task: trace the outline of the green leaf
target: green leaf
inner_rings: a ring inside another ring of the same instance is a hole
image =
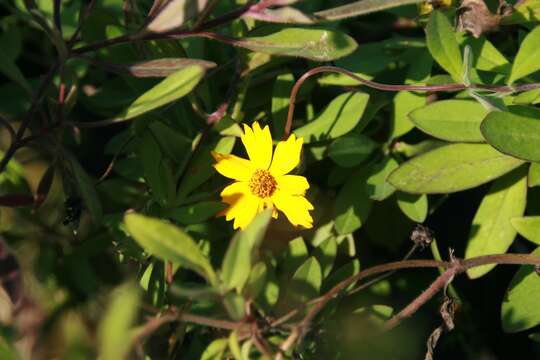
[[[336,199],[335,210],[336,215],[335,220],[335,229],[340,234],[349,234],[360,228],[365,222],[370,212],[372,203],[367,192],[365,181],[365,176],[357,176],[353,175],[342,188],[338,194]]]
[[[507,154],[523,159],[533,161],[540,161],[540,148],[538,144],[540,140],[540,110],[534,108],[530,108],[518,106],[514,106],[508,109],[513,112],[493,112],[489,114],[481,124],[481,131],[487,142],[500,151]]]
[[[338,138],[329,145],[328,152],[328,156],[337,164],[343,167],[353,167],[359,164],[368,158],[369,156],[377,146],[377,143],[366,136],[361,134],[350,134]]]
[[[111,123],[115,123],[128,120],[136,117],[177,100],[190,93],[203,77],[205,70],[203,67],[196,65],[191,65],[170,75],[140,96],[123,112],[119,115],[109,120],[103,120]]]
[[[511,65],[501,52],[489,41],[483,36],[481,38],[467,37],[465,39],[464,44],[471,46],[474,57],[473,65],[475,69],[485,71],[495,72],[503,74],[508,74],[510,71]]]
[[[449,141],[464,142],[485,142],[480,129],[480,124],[488,112],[482,105],[475,101],[465,100],[453,100],[438,101],[416,110],[410,113],[409,117],[414,124],[421,130],[437,138]]]
[[[540,163],[536,163],[534,162],[530,164],[528,178],[528,186],[531,187],[539,186],[540,184]]]
[[[393,108],[392,127],[389,138],[395,139],[407,133],[415,127],[407,115],[412,111],[425,105],[426,103],[426,94],[407,91],[399,91],[393,100]],[[425,84],[430,77],[433,64],[433,59],[427,48],[409,52],[412,59],[407,72],[407,76],[405,80],[405,84]]]
[[[473,188],[497,178],[519,166],[523,162],[518,159],[504,155],[487,144],[470,144],[458,143],[442,146],[418,156],[402,164],[389,176],[388,181],[399,190],[410,193],[423,194],[450,193]]]
[[[534,341],[539,342],[540,342],[540,333],[533,333],[529,335],[529,338]]]
[[[153,17],[146,27],[146,32],[161,33],[176,29],[182,25],[187,21],[193,18],[204,9],[208,0],[171,0],[162,5],[156,16]]]
[[[160,215],[174,220],[179,223],[184,225],[193,224],[198,224],[206,221],[217,215],[217,213],[225,208],[226,204],[216,201],[203,201],[198,203],[181,207],[164,210]]]
[[[513,333],[528,329],[540,324],[540,308],[538,304],[540,297],[540,285],[539,276],[535,271],[533,266],[526,265],[521,267],[513,278],[502,303],[501,310],[502,327],[505,332]],[[540,248],[537,248],[532,254],[540,257]]]
[[[424,194],[411,194],[400,192],[398,192],[396,197],[398,206],[407,217],[413,221],[419,223],[423,223],[428,215],[428,197]]]
[[[288,109],[290,102],[290,94],[295,81],[292,73],[288,72],[278,76],[275,81],[273,87],[271,106],[272,120],[272,129],[274,138],[282,138],[287,118]]]
[[[337,251],[337,243],[335,237],[331,236],[324,241],[315,249],[314,254],[315,257],[318,261],[321,266],[323,279],[327,277],[331,271],[336,257]]]
[[[422,2],[424,0],[362,0],[349,3],[348,4],[313,13],[318,18],[330,21],[334,21],[358,16],[381,11],[405,5],[413,4]]]
[[[235,137],[227,136],[222,138],[215,144],[203,145],[198,153],[194,157],[188,172],[189,176],[185,176],[182,180],[178,188],[177,197],[177,203],[181,204],[190,193],[209,179],[212,175],[216,173],[212,165],[215,162],[210,153],[211,150],[224,154],[229,154],[233,149],[236,139]]]
[[[516,217],[511,219],[511,223],[515,230],[522,236],[528,240],[540,246],[540,216],[527,216],[525,217]]]
[[[348,92],[340,95],[332,100],[328,106],[313,120],[298,129],[294,130],[296,136],[304,138],[304,143],[310,143],[310,142],[337,138],[351,131],[359,122],[363,114],[369,99],[369,95],[364,93],[356,92]]]
[[[426,101],[425,95],[407,91],[398,92],[393,101],[393,120],[390,138],[395,138],[399,137],[407,133],[415,127],[407,115],[412,111],[425,105]]]
[[[366,182],[366,191],[371,200],[382,201],[392,195],[396,190],[387,180],[390,173],[396,169],[399,165],[396,160],[389,156],[388,156],[374,166],[371,173]]]
[[[289,308],[294,303],[299,304],[303,304],[312,299],[318,296],[322,280],[322,272],[319,264],[315,257],[310,257],[297,269],[292,278],[286,293],[286,302]]]
[[[224,283],[228,289],[236,288],[239,294],[243,287],[249,276],[252,265],[256,262],[258,249],[263,239],[270,221],[272,211],[268,209],[257,215],[253,221],[247,226],[245,230],[238,231],[233,238],[228,248],[223,261],[221,276]]]
[[[223,305],[228,314],[230,318],[236,321],[239,321],[245,318],[246,314],[245,309],[246,309],[245,300],[243,296],[234,292],[229,292],[224,295],[222,299]]]
[[[138,158],[142,166],[146,183],[150,187],[152,196],[161,206],[165,207],[171,204],[175,197],[175,183],[171,168],[162,154],[161,149],[154,136],[147,130],[141,139],[138,151]]]
[[[243,38],[234,40],[233,44],[253,51],[276,55],[300,57],[317,61],[332,61],[352,53],[358,46],[355,40],[351,37],[339,31],[325,29],[303,28],[281,28],[273,26],[260,28],[256,31],[258,36],[250,36]]]
[[[307,260],[308,256],[308,252],[307,247],[302,237],[298,237],[288,242],[283,263],[283,273],[289,275],[293,273],[301,264]]]
[[[130,333],[131,327],[136,318],[138,311],[140,296],[137,286],[131,283],[129,283],[119,287],[112,292],[110,303],[99,326],[98,333],[100,358],[104,360],[114,360],[126,358],[131,348],[131,338]]]
[[[124,222],[128,232],[145,251],[165,261],[171,261],[179,264],[196,272],[207,279],[211,284],[215,284],[216,279],[216,275],[209,262],[200,249],[191,237],[179,228],[167,222],[135,213],[127,213],[124,218]]]
[[[525,210],[526,203],[527,189],[525,168],[522,167],[502,177],[494,182],[489,191],[483,199],[478,209],[472,222],[469,238],[465,253],[465,258],[494,254],[499,254],[504,253],[508,250],[516,235],[516,231],[512,225],[511,218],[522,216]],[[473,279],[481,277],[495,267],[495,264],[471,268],[467,272],[468,276]]]
[[[538,104],[540,101],[540,88],[539,88],[527,91],[518,94],[514,97],[513,102],[514,104],[521,105]]]
[[[462,73],[463,65],[458,43],[455,36],[453,28],[447,16],[439,10],[432,12],[428,23],[426,27],[426,35],[427,45],[430,52],[439,65],[449,73],[456,82],[462,83]]]
[[[267,283],[268,277],[268,272],[266,264],[263,262],[258,262],[252,269],[249,275],[249,278],[245,286],[245,291],[252,299],[256,299],[261,293],[264,289]]]
[[[32,88],[16,64],[13,59],[5,55],[2,47],[0,47],[0,72],[4,75],[9,79],[24,89],[27,93],[32,94]]]
[[[205,350],[201,356],[201,360],[223,360],[225,352],[227,350],[229,341],[228,342],[228,338],[223,338],[212,341]]]
[[[128,74],[132,76],[141,78],[150,77],[166,77],[180,70],[192,65],[200,66],[206,69],[214,68],[217,64],[213,62],[199,59],[177,58],[168,57],[152,60],[143,61],[135,63],[125,64],[112,63],[97,61],[95,63],[109,71],[124,75]]]
[[[326,293],[340,282],[356,274],[360,271],[360,263],[358,259],[354,259],[354,260],[344,265],[335,271],[325,280],[322,288],[322,292]],[[345,290],[349,290],[353,288],[355,283],[351,283]]]
[[[100,200],[95,188],[94,181],[91,179],[75,157],[70,153],[65,152],[64,154],[65,158],[69,161],[75,181],[77,185],[78,191],[84,202],[95,224],[99,225],[102,221],[103,216],[103,212]]]
[[[529,32],[522,42],[513,63],[511,71],[507,83],[511,84],[515,81],[539,70],[540,70],[540,63],[537,58],[540,57],[540,26],[536,26],[531,32]]]

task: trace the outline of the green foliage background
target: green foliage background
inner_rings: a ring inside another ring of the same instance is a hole
[[[0,204],[0,359],[122,359],[253,359],[274,357],[301,359],[422,359],[429,334],[441,324],[439,295],[391,333],[380,333],[381,325],[427,288],[438,272],[432,269],[400,271],[356,292],[354,283],[332,298],[292,346],[284,346],[310,308],[339,282],[371,266],[401,259],[413,245],[409,238],[417,222],[432,228],[436,238],[425,250],[415,248],[414,257],[447,259],[450,247],[460,259],[507,252],[540,254],[540,59],[540,0],[524,0],[492,31],[477,38],[454,30],[458,2],[420,16],[416,0],[311,1],[173,0],[169,2],[145,0],[4,0],[0,5]],[[241,124],[256,121],[270,126],[275,142],[284,137],[292,87],[304,73],[320,65],[333,65],[378,83],[401,85],[391,91],[378,90],[344,74],[327,72],[307,78],[298,92],[291,131],[304,139],[303,158],[296,172],[308,178],[311,186],[307,196],[315,206],[313,230],[294,229],[283,217],[273,221],[268,212],[261,213],[245,231],[233,232],[232,224],[214,216],[224,208],[218,195],[227,182],[212,169],[211,150],[245,156],[240,142]],[[529,360],[540,356],[540,279],[531,265],[518,268],[488,265],[472,268],[454,281],[448,292],[459,305],[453,331],[444,333],[435,351],[436,358],[507,359],[519,352]],[[413,85],[442,86],[440,91],[411,91]],[[497,1],[486,2],[495,13]]]

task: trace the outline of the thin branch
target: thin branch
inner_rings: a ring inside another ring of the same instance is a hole
[[[62,35],[61,11],[61,0],[54,0],[53,5],[53,11],[54,25]]]
[[[412,260],[393,262],[372,267],[362,271],[341,281],[325,294],[317,299],[317,301],[308,312],[302,321],[295,326],[288,337],[280,348],[283,351],[276,355],[276,360],[282,359],[283,353],[300,341],[309,328],[313,320],[330,300],[334,298],[350,285],[365,278],[390,271],[403,269],[422,268],[436,268],[441,267],[448,270],[437,278],[433,284],[410,305],[397,315],[398,319],[386,326],[390,328],[394,326],[403,318],[411,315],[421,306],[435,295],[437,291],[444,287],[447,282],[457,274],[462,273],[471,268],[484,265],[493,264],[535,265],[540,267],[540,257],[527,254],[499,254],[497,255],[489,255],[466,259],[454,259],[450,261],[424,260]]]
[[[0,124],[4,126],[9,133],[10,134],[11,142],[12,143],[15,141],[16,135],[14,128],[11,126],[10,122],[1,115],[0,116]]]
[[[458,91],[466,89],[471,89],[482,90],[497,93],[513,93],[526,91],[540,88],[540,83],[523,84],[515,86],[499,85],[472,84],[468,86],[460,83],[453,83],[438,85],[394,85],[384,84],[365,79],[350,71],[340,68],[332,66],[320,66],[312,69],[303,74],[296,82],[291,91],[289,109],[284,134],[284,140],[290,135],[295,107],[296,98],[302,84],[310,77],[320,73],[338,73],[349,77],[368,87],[379,90],[386,91],[418,91],[425,92]]]
[[[448,269],[442,274],[423,292],[413,301],[383,325],[382,330],[384,332],[391,330],[400,324],[401,321],[411,316],[422,306],[452,281],[456,274],[466,271],[467,268],[458,262],[456,262],[456,266],[453,266]]]
[[[14,155],[21,145],[20,142],[23,137],[25,132],[29,125],[35,112],[36,112],[43,97],[54,76],[60,67],[60,62],[55,62],[51,67],[33,97],[30,108],[23,119],[20,126],[16,132],[14,140],[6,151],[0,163],[0,173],[4,171],[8,163]]]

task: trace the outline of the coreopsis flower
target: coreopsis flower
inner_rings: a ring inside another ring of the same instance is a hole
[[[311,228],[313,221],[308,210],[313,210],[313,206],[304,196],[309,186],[306,177],[295,175],[288,175],[299,163],[303,142],[303,138],[296,138],[293,133],[286,141],[279,142],[273,152],[272,139],[268,125],[262,129],[256,121],[251,128],[244,124],[244,133],[240,138],[246,149],[249,160],[233,155],[214,152],[212,154],[216,161],[214,168],[222,175],[236,181],[226,187],[221,193],[222,201],[230,206],[217,215],[225,216],[227,221],[234,220],[233,227],[244,229],[258,213],[268,208],[273,209],[273,217],[278,218],[278,210],[284,213],[287,218],[293,225]]]

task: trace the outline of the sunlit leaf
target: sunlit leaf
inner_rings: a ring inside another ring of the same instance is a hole
[[[340,95],[331,101],[329,105],[314,119],[307,124],[294,130],[295,135],[304,139],[305,144],[314,141],[337,138],[351,131],[357,125],[361,118],[366,107],[369,98],[368,94],[356,92],[349,92]]]
[[[228,288],[236,288],[238,292],[241,292],[244,285],[248,279],[250,274],[251,268],[256,261],[258,249],[262,241],[271,218],[271,210],[269,209],[257,215],[253,221],[243,230],[237,232],[231,241],[223,260],[221,276],[224,283]]]
[[[210,283],[214,283],[216,279],[216,275],[209,262],[200,249],[191,237],[179,228],[167,222],[135,213],[127,213],[124,218],[124,222],[128,231],[139,244],[149,253],[163,260],[175,262],[198,273],[207,279]]]
[[[505,253],[508,249],[516,236],[516,231],[512,225],[511,218],[522,216],[525,210],[527,190],[525,170],[523,167],[506,175],[495,181],[481,203],[472,222],[469,238],[464,257],[469,258],[485,255]],[[496,266],[494,265],[486,265],[472,268],[467,271],[468,276],[474,279],[483,276]]]
[[[482,105],[477,102],[468,100],[457,100],[455,99],[438,101],[409,113],[409,117],[414,124],[420,129],[430,135],[447,141],[468,142],[483,142],[485,141],[480,131],[480,123],[489,112]]]
[[[488,115],[482,123],[481,128],[482,133],[488,143],[502,152],[522,159],[533,161],[540,161],[540,147],[537,145],[540,138],[540,111],[535,108],[531,108],[516,106],[509,108],[510,112],[493,112]]]
[[[452,25],[446,15],[440,11],[433,11],[430,16],[430,18],[426,28],[426,39],[429,50],[434,58],[440,66],[448,72],[456,82],[462,82],[462,71],[463,67],[462,58]]]
[[[146,31],[151,32],[160,33],[169,31],[179,27],[189,20],[196,16],[205,7],[208,0],[169,0],[160,9],[157,14],[146,26]]]
[[[389,176],[388,181],[399,190],[410,193],[421,194],[449,193],[469,189],[488,182],[501,176],[522,164],[521,160],[502,154],[487,144],[470,144],[458,143],[439,147],[416,157],[402,164]]]
[[[528,216],[524,217],[516,217],[511,219],[511,224],[520,235],[534,243],[540,246],[540,216]]]
[[[339,31],[322,29],[306,28],[288,28],[267,27],[259,29],[256,34],[240,39],[234,40],[234,45],[246,48],[255,51],[276,55],[300,57],[318,61],[330,61],[340,58],[349,54],[357,48],[357,44],[353,38]]]
[[[540,70],[540,64],[537,60],[540,55],[540,26],[536,26],[532,31],[528,33],[524,40],[523,40],[513,63],[509,78],[507,83],[511,84],[515,81],[536,71]]]

